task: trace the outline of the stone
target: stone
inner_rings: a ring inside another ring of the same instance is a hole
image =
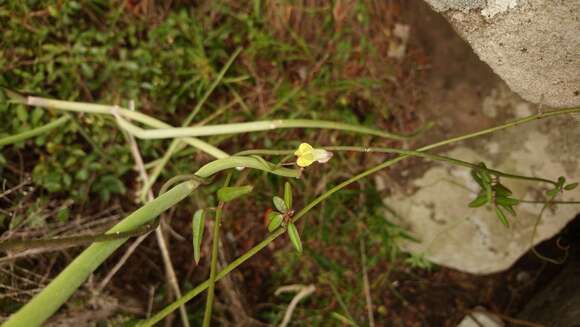
[[[485,311],[481,308],[476,308],[473,313],[466,316],[456,327],[504,327],[505,325],[500,318],[490,313]]]
[[[392,196],[385,198],[384,202],[397,213],[397,217],[387,217],[407,229],[419,242],[406,241],[400,245],[407,251],[423,254],[434,263],[476,274],[488,274],[506,270],[532,246],[557,234],[578,212],[579,205],[559,205],[546,211],[537,226],[536,235],[532,236],[542,204],[524,203],[517,206],[517,217],[509,217],[511,225],[508,229],[500,223],[491,207],[469,208],[468,203],[473,200],[479,190],[477,185],[472,179],[468,168],[453,166],[447,163],[437,162],[428,166],[422,176],[409,182],[408,192],[393,192]],[[475,163],[484,162],[491,168],[515,174],[548,178],[555,181],[562,174],[569,182],[580,181],[580,162],[576,159],[580,149],[580,123],[566,116],[538,121],[499,132],[460,145],[440,154]],[[491,112],[502,113],[495,119],[503,121],[533,112],[536,108],[513,93],[504,85],[500,83],[484,102]],[[502,182],[512,190],[517,198],[536,201],[544,198],[550,184],[502,178]],[[580,200],[580,188],[565,193],[558,200]]]
[[[437,12],[442,13],[455,29],[471,46],[481,59],[485,62],[516,92],[526,100],[553,107],[572,107],[580,105],[580,0],[430,0],[426,0]]]

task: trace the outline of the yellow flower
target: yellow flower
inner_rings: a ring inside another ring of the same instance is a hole
[[[302,167],[306,167],[310,165],[315,161],[322,163],[326,163],[332,157],[332,153],[323,149],[317,149],[313,147],[307,143],[301,143],[297,150],[294,154],[298,157],[296,162],[298,166]]]

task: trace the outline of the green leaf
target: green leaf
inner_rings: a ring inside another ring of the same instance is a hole
[[[285,182],[284,193],[284,201],[288,209],[291,209],[293,204],[292,191],[291,185],[289,182]]]
[[[500,205],[502,208],[509,212],[512,216],[516,216],[517,215],[515,210],[514,210],[513,206],[509,205]]]
[[[560,188],[558,187],[555,188],[547,191],[546,190],[546,194],[550,197],[554,197],[560,192]]]
[[[493,197],[493,193],[492,191],[491,184],[487,183],[485,183],[484,186],[484,190],[487,202],[491,202]]]
[[[288,207],[286,205],[285,201],[281,198],[277,196],[274,196],[273,199],[273,203],[275,207],[278,211],[282,213],[286,213],[288,211]]]
[[[577,187],[579,183],[575,182],[577,183],[571,183],[565,186],[564,185],[564,189],[568,191],[573,190]]]
[[[281,225],[283,221],[283,215],[277,212],[270,212],[268,215],[269,224],[268,227],[269,232],[271,232],[277,229]]]
[[[192,221],[193,246],[194,252],[194,259],[196,264],[198,264],[200,259],[201,253],[201,246],[205,225],[205,210],[199,209],[194,213]]]
[[[495,200],[496,204],[504,206],[510,206],[519,204],[519,200],[511,198],[505,197],[500,197],[502,196],[496,198]]]
[[[491,184],[492,179],[491,176],[487,170],[487,167],[483,162],[478,165],[482,168],[477,169],[476,173],[480,178],[484,184]]]
[[[293,223],[289,223],[288,226],[287,230],[289,237],[291,241],[298,253],[302,253],[303,247],[302,249],[302,245],[298,231],[296,227]]]
[[[231,187],[224,187],[220,188],[217,192],[218,199],[223,202],[228,202],[238,198],[252,192],[254,186],[248,185],[245,186]]]
[[[558,179],[557,184],[559,187],[560,188],[562,188],[566,181],[565,177],[564,176],[560,176]]]
[[[476,169],[472,169],[471,171],[471,175],[472,177],[478,185],[482,188],[484,188],[484,183],[481,177],[478,173],[478,170]]]
[[[469,207],[474,208],[480,207],[488,203],[488,199],[485,192],[480,192],[478,196],[472,201],[468,204]]]
[[[261,157],[257,155],[251,155],[251,157],[255,159],[261,163],[266,171],[270,171],[274,170],[275,166],[274,166],[270,163]]]
[[[512,195],[512,191],[507,188],[507,187],[500,183],[498,183],[494,186],[493,190],[494,189],[496,196],[502,196],[506,197],[510,195]]]
[[[499,207],[496,207],[495,209],[496,215],[500,221],[505,227],[509,227],[509,222],[504,213]]]

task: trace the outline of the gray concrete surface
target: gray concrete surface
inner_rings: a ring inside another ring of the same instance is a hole
[[[560,205],[545,211],[534,236],[534,229],[542,204],[536,203],[523,203],[517,206],[517,217],[509,217],[511,224],[510,228],[504,227],[496,217],[492,207],[469,208],[468,204],[479,191],[479,186],[472,180],[469,169],[435,162],[420,177],[413,179],[405,192],[399,191],[384,199],[385,203],[397,213],[398,217],[387,215],[389,219],[407,229],[419,242],[405,242],[402,247],[409,252],[424,254],[429,260],[441,265],[476,274],[488,274],[506,270],[534,245],[555,235],[575,217],[579,210],[577,205]],[[580,124],[569,117],[562,117],[535,122],[507,130],[463,144],[442,154],[469,162],[485,162],[488,166],[501,171],[521,175],[543,177],[555,180],[562,174],[569,181],[580,181],[580,162],[576,159],[580,149]],[[504,121],[512,117],[526,117],[538,109],[515,94],[501,82],[483,101],[480,110],[493,119]],[[548,184],[516,180],[502,179],[502,183],[511,188],[517,198],[535,201],[545,199],[545,191],[549,188]],[[580,200],[580,188],[563,194],[560,200]]]
[[[467,40],[479,57],[484,61],[516,92],[528,101],[554,107],[571,107],[580,105],[580,0],[426,0],[435,10],[443,14],[463,38]]]

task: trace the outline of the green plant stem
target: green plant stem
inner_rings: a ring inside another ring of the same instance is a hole
[[[7,327],[22,327],[39,326],[55,312],[80,286],[99,265],[128,239],[124,238],[119,240],[95,243],[85,250],[73,261],[45,288],[23,307],[11,316],[2,326]],[[200,184],[194,181],[189,181],[177,185],[169,191],[143,206],[137,210],[110,229],[107,233],[113,233],[131,231],[145,224],[189,195]]]
[[[0,138],[0,146],[11,144],[23,141],[42,134],[59,127],[63,125],[70,120],[71,116],[65,115],[44,125],[18,134]]]
[[[553,185],[557,185],[557,181],[548,180],[543,178],[526,176],[506,173],[496,170],[482,167],[476,164],[461,160],[445,156],[437,155],[419,151],[380,147],[369,147],[347,146],[325,146],[324,149],[331,151],[348,151],[368,153],[393,153],[424,158],[430,160],[450,163],[459,166],[475,169],[481,169],[499,177],[549,183]],[[242,151],[235,155],[255,155],[259,154],[268,155],[281,155],[292,154],[296,150],[255,150]]]
[[[174,177],[169,180],[161,187],[160,194],[164,194],[166,189],[174,184],[188,180],[193,180],[199,185],[208,183],[208,178],[223,170],[240,167],[261,170],[285,177],[295,178],[299,178],[299,172],[288,168],[278,167],[269,162],[270,167],[264,164],[264,162],[252,157],[243,157],[233,156],[228,158],[216,160],[207,164],[198,170],[195,175],[179,175]],[[0,251],[12,250],[17,251],[27,249],[42,247],[65,247],[76,246],[94,242],[101,242],[122,239],[141,235],[155,229],[158,225],[158,221],[152,224],[147,221],[148,225],[131,230],[113,233],[109,231],[105,234],[76,236],[27,240],[9,240],[0,242]]]
[[[210,269],[210,273],[208,291],[204,316],[203,323],[202,327],[209,327],[211,319],[215,290],[215,285],[217,269],[218,254],[219,244],[219,233],[224,205],[225,205],[223,201],[220,201],[216,210],[215,220],[214,223],[212,237],[213,235]],[[224,187],[228,187],[231,177],[231,173],[229,173],[223,186]]]
[[[362,126],[330,121],[298,119],[285,119],[238,123],[224,124],[202,126],[171,128],[162,128],[147,130],[141,128],[125,120],[121,119],[118,124],[124,129],[136,137],[142,139],[159,139],[188,137],[233,134],[263,131],[269,131],[279,129],[308,128],[327,129],[347,131],[376,136],[389,139],[398,140],[407,140],[415,136],[400,135]]]
[[[242,48],[237,48],[223,67],[216,78],[202,97],[192,112],[187,116],[182,125],[183,126],[189,126],[193,119],[201,109],[209,97],[220,83],[235,60],[242,50]],[[174,139],[158,164],[149,175],[149,180],[142,186],[139,196],[144,197],[157,180],[159,176],[173,155],[179,147],[179,142],[183,139]],[[224,156],[215,158],[224,158]],[[118,123],[121,120],[117,119]]]
[[[116,106],[97,104],[78,102],[74,102],[35,97],[29,96],[24,104],[46,108],[50,108],[59,110],[93,114],[103,114],[112,115],[115,111],[124,117],[131,119],[153,128],[169,128],[172,126],[162,121],[139,112],[130,110]],[[180,140],[192,146],[217,158],[223,158],[228,156],[228,154],[217,148],[197,138],[185,138]]]
[[[439,142],[419,148],[415,151],[425,151],[441,147],[456,142],[473,138],[484,135],[532,121],[560,115],[580,112],[580,108],[574,108],[570,109],[562,109],[546,113],[542,113],[513,121],[505,124]],[[348,179],[322,194],[315,199],[293,216],[292,222],[295,222],[300,219],[314,207],[339,190],[365,177],[395,164],[400,161],[409,157],[411,155],[400,155],[399,157],[389,160]],[[219,280],[248,260],[285,232],[283,229],[278,229],[272,233],[265,239],[236,259],[217,274],[216,280]],[[149,319],[138,325],[141,326],[151,326],[162,319],[183,304],[187,302],[205,290],[208,286],[209,282],[207,280],[190,291],[181,298],[167,306]]]

